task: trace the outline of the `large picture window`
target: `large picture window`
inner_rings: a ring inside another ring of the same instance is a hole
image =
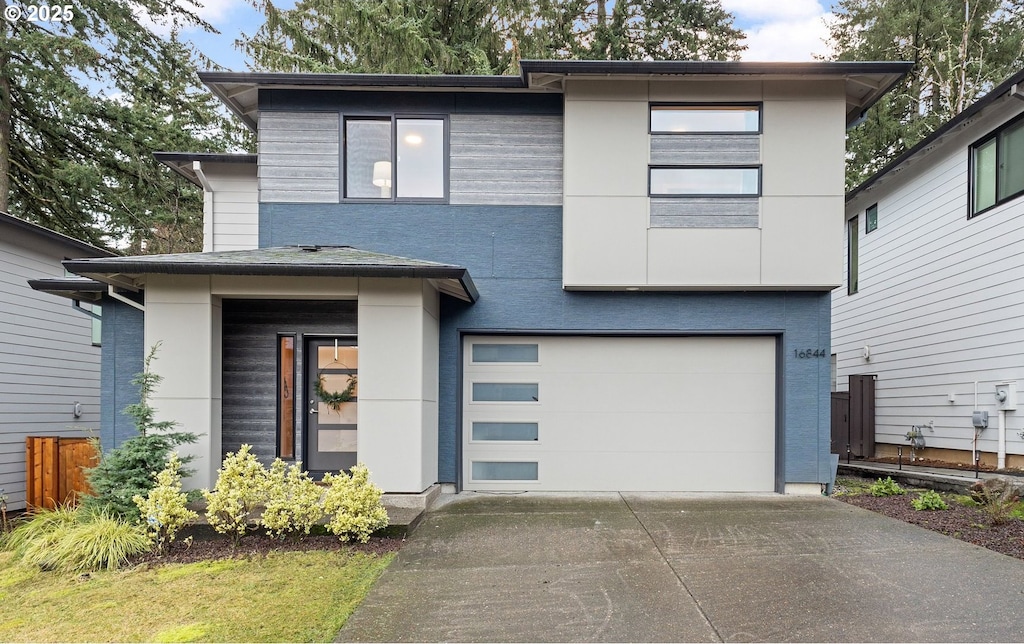
[[[970,217],[989,209],[1024,193],[1024,119],[1018,118],[971,147],[971,192]]]
[[[386,117],[351,117],[345,119],[344,174],[344,195],[349,199],[410,200],[443,200],[446,195],[445,120],[440,118]]]

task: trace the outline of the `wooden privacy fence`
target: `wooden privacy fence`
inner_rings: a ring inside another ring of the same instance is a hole
[[[98,458],[93,444],[89,439],[46,436],[31,436],[26,438],[26,501],[29,508],[47,508],[52,509],[61,504],[77,504],[78,496],[89,491],[84,469],[94,467]]]

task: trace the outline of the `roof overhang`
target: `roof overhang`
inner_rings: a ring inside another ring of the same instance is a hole
[[[475,302],[480,296],[467,269],[459,266],[365,251],[346,246],[290,246],[249,250],[133,256],[129,257],[76,259],[63,261],[65,268],[81,276],[120,288],[138,291],[145,287],[145,276],[154,274],[264,276],[412,278],[430,280],[440,292],[470,303]]]
[[[45,278],[28,280],[29,286],[34,290],[79,301],[98,302],[107,290],[107,285],[92,279],[80,277],[69,277],[67,278]]]
[[[264,89],[375,90],[521,92],[561,92],[566,77],[614,77],[623,79],[745,77],[790,79],[829,78],[844,79],[846,86],[847,124],[854,122],[913,67],[910,62],[861,62],[857,61],[811,62],[681,61],[582,61],[522,60],[520,64],[521,76],[333,74],[234,72],[200,72],[200,78],[218,98],[253,130],[257,128],[259,90]]]
[[[206,153],[172,152],[155,152],[153,156],[159,162],[167,166],[172,170],[197,186],[204,187],[203,182],[198,173],[196,163],[250,164],[255,165],[258,157],[254,154]]]
[[[107,256],[115,256],[116,253],[107,249],[100,248],[34,223],[19,218],[0,210],[0,232],[5,226],[20,230],[61,245],[70,254],[80,255],[92,257]]]

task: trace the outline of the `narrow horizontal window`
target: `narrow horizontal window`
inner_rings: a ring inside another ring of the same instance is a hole
[[[472,344],[472,362],[511,362],[534,363],[538,362],[538,344]]]
[[[760,114],[758,106],[749,105],[651,105],[651,133],[726,133],[741,132],[748,133],[760,131]]]
[[[472,401],[477,402],[535,402],[539,400],[539,385],[535,383],[472,383]]]
[[[650,168],[650,196],[757,196],[760,192],[760,168],[710,167]]]
[[[472,480],[500,481],[504,480],[515,481],[538,481],[538,462],[506,462],[472,461]]]
[[[472,422],[471,439],[475,441],[537,441],[539,432],[538,423],[534,422]]]

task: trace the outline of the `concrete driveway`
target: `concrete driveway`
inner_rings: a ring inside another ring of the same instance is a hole
[[[426,515],[402,551],[340,633],[341,641],[1024,641],[1024,562],[826,498],[744,495],[595,494],[576,496],[531,493],[516,496],[462,494]]]

